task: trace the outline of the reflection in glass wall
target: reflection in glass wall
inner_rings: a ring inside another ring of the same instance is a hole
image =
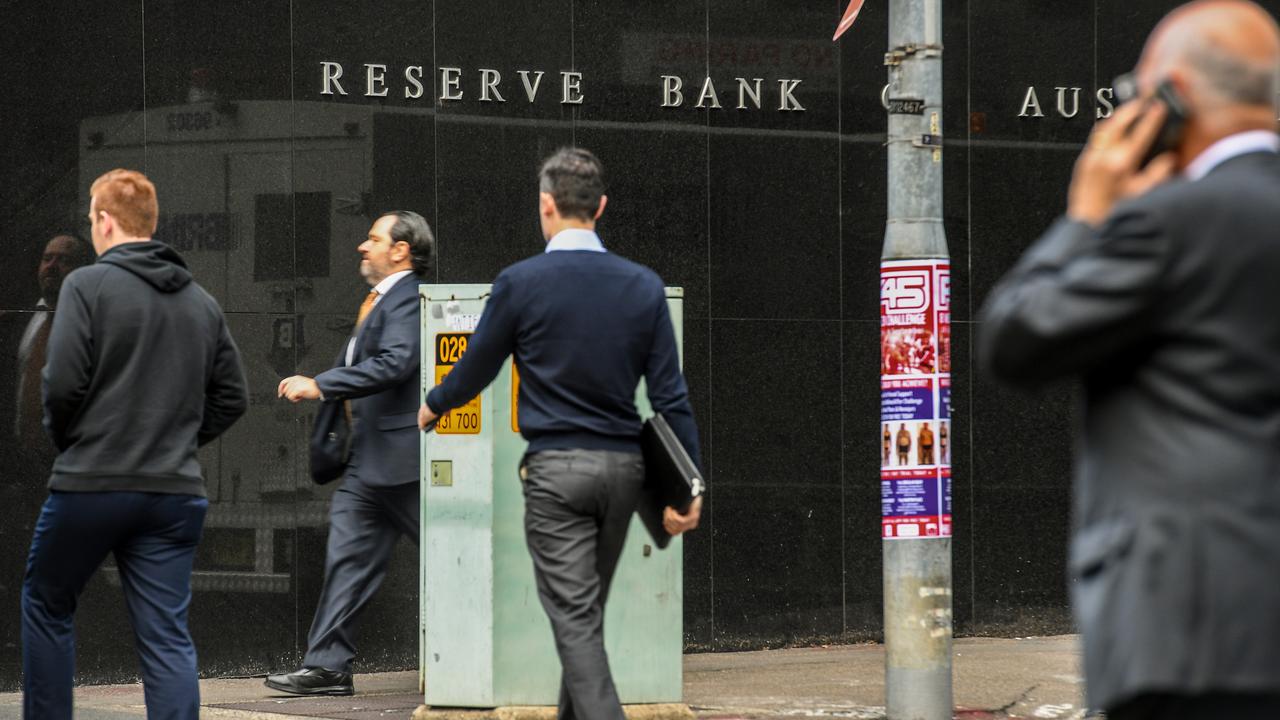
[[[140,0],[113,5],[51,0],[6,6],[0,82],[6,93],[0,151],[0,465],[0,691],[14,688],[19,675],[18,588],[53,453],[39,425],[38,373],[62,278],[94,257],[85,242],[88,184],[115,166],[141,169],[158,185],[161,215],[157,238],[172,245],[225,310],[248,367],[252,407],[231,432],[201,452],[211,506],[197,561],[191,623],[206,675],[296,668],[320,588],[330,492],[308,480],[305,444],[314,409],[275,398],[279,378],[327,369],[351,332],[364,293],[356,250],[374,217],[389,209],[413,209],[428,219],[439,242],[432,282],[488,282],[503,266],[541,251],[535,180],[539,159],[575,142],[598,152],[610,177],[610,204],[599,229],[607,247],[653,267],[686,293],[685,362],[711,477],[706,526],[686,542],[686,639],[691,648],[722,648],[876,637],[880,613],[877,469],[882,447],[846,439],[878,437],[876,273],[884,216],[884,13],[869,9],[838,45],[828,41],[841,8],[779,0],[656,0],[637,4],[552,0],[521,4],[466,1],[239,0],[203,4]],[[1142,40],[1064,9],[1045,14],[1004,0],[984,5],[948,3],[943,31],[947,53],[947,226],[962,274],[957,307],[969,308],[1059,209],[1075,146],[1088,132],[1093,73],[1124,71]],[[1035,405],[985,389],[972,393],[960,372],[949,451],[972,460],[974,478],[957,471],[956,490],[984,519],[957,517],[957,601],[958,626],[1049,632],[1068,629],[1060,566],[1066,526],[1067,447],[1044,440],[1062,433],[1012,438],[1001,417],[1037,417]],[[405,546],[360,629],[358,672],[416,665],[416,556]],[[109,563],[88,586],[79,614],[80,671],[87,681],[127,680],[136,672],[117,576]],[[1047,107],[1059,83],[1086,87],[1078,117],[1018,117],[1027,87],[1040,88]],[[955,352],[959,365],[969,350],[960,313]],[[1027,506],[1047,508],[1035,523],[1024,523]]]

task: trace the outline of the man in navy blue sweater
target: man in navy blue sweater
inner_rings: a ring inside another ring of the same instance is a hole
[[[540,173],[540,217],[547,252],[506,268],[495,280],[490,297],[464,357],[441,383],[432,389],[419,413],[419,427],[474,397],[492,381],[509,355],[514,355],[520,375],[519,425],[530,446],[520,466],[526,504],[525,527],[541,601],[551,623],[563,669],[558,715],[561,720],[621,720],[624,716],[610,673],[603,643],[604,604],[645,476],[639,438],[642,423],[633,401],[640,377],[645,379],[652,408],[665,416],[689,454],[698,462],[697,430],[688,398],[662,281],[653,271],[607,252],[593,229],[606,204],[602,165],[589,151],[563,148],[544,163]],[[700,496],[684,514],[667,507],[663,522],[673,536],[697,526],[701,508]]]

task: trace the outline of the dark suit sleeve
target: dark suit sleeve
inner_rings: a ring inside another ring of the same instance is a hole
[[[659,297],[652,342],[645,369],[645,382],[650,403],[654,411],[663,415],[687,452],[696,464],[701,467],[697,427],[688,396],[687,384],[680,368],[678,351],[668,307],[663,293],[659,293]]]
[[[977,359],[987,373],[1009,383],[1031,386],[1064,376],[1088,373],[1116,355],[1150,341],[1162,295],[1160,282],[1169,264],[1171,241],[1151,212],[1131,207],[1117,212],[1099,231],[1087,225],[1065,219],[1058,222],[1026,254],[990,294],[979,316]]]
[[[211,374],[205,389],[205,398],[203,418],[198,434],[198,445],[204,445],[218,437],[243,415],[248,405],[247,384],[239,352],[223,319],[220,325],[218,341]]]
[[[419,300],[417,293],[400,292],[386,295],[378,306],[385,316],[378,352],[351,366],[336,367],[317,375],[315,379],[325,399],[332,400],[357,398],[375,394],[396,386],[419,372],[420,345]]]
[[[464,404],[482,391],[491,383],[501,369],[503,362],[514,352],[519,315],[518,303],[513,300],[513,290],[510,280],[504,271],[495,281],[479,322],[463,356],[442,382],[434,387],[427,396],[426,403],[433,413],[441,414]]]
[[[70,443],[67,433],[88,391],[93,369],[91,327],[89,304],[75,274],[64,281],[53,317],[46,353],[46,363],[42,373],[44,425],[57,450],[65,450]]]

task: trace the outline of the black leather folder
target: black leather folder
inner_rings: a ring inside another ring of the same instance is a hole
[[[345,471],[350,451],[350,429],[344,403],[340,401],[326,401],[321,403],[317,411],[309,443],[310,474],[316,484],[322,485],[336,480],[342,476]]]
[[[664,508],[670,506],[683,513],[688,509],[694,498],[702,494],[704,486],[701,473],[663,416],[658,414],[644,422],[641,441],[645,464],[645,480],[637,512],[658,548],[666,548],[672,538],[663,527]]]

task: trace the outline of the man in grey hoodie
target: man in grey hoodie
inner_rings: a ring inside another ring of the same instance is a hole
[[[154,185],[141,173],[114,169],[91,186],[90,217],[97,262],[68,274],[61,288],[42,375],[44,424],[58,452],[48,484],[50,491],[34,532],[22,593],[24,717],[45,720],[71,719],[74,664],[74,609],[85,584],[109,552],[114,555],[139,649],[149,718],[197,719],[199,708],[196,656],[187,626],[193,561],[208,504],[196,452],[199,446],[215,439],[243,414],[247,406],[247,388],[239,354],[217,302],[193,280],[180,256],[166,245],[151,240],[159,214]]]

